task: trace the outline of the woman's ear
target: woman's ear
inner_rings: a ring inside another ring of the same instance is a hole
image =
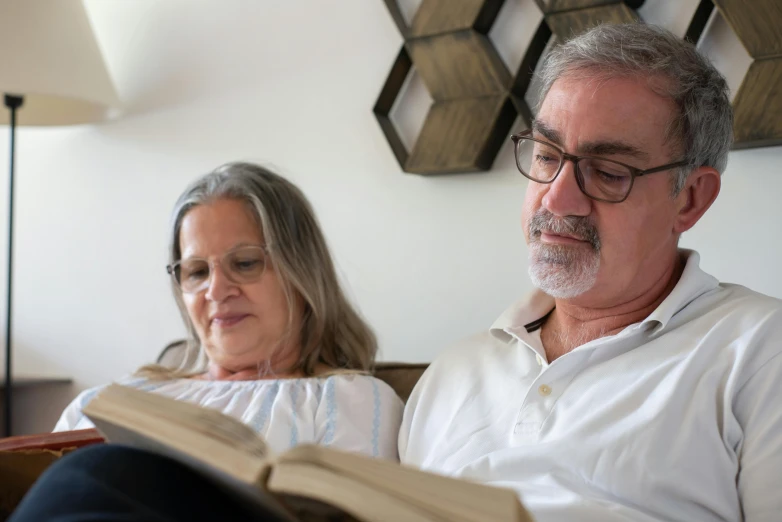
[[[715,168],[703,166],[693,170],[689,175],[682,190],[676,198],[677,215],[674,224],[674,233],[680,234],[693,227],[710,207],[720,192],[721,184],[721,176]]]

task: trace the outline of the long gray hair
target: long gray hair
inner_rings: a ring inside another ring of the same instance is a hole
[[[687,165],[673,174],[673,195],[681,191],[690,172],[700,166],[711,166],[721,173],[726,169],[728,152],[733,142],[733,115],[726,81],[708,60],[699,53],[692,44],[678,38],[670,32],[657,26],[636,23],[632,24],[601,25],[554,48],[545,60],[540,72],[541,89],[538,101],[538,110],[554,81],[569,73],[582,73],[600,80],[617,77],[637,77],[650,80],[662,77],[663,83],[650,81],[650,87],[660,95],[671,99],[679,109],[670,125],[665,139],[675,144],[675,153],[681,154]]]
[[[236,162],[224,165],[197,180],[186,189],[176,203],[171,224],[169,261],[173,263],[181,259],[179,239],[182,222],[186,214],[195,207],[220,199],[227,198],[245,202],[257,221],[268,249],[268,259],[280,280],[288,305],[288,319],[289,331],[296,323],[296,313],[302,314],[298,332],[287,332],[298,337],[301,349],[300,356],[294,368],[286,369],[300,371],[311,377],[320,363],[336,370],[368,371],[372,369],[377,349],[376,339],[371,329],[348,302],[340,286],[328,248],[311,206],[301,191],[292,183],[265,168],[253,164]],[[206,355],[185,307],[180,288],[172,281],[173,292],[188,332],[188,355],[178,368],[172,370],[155,364],[139,369],[139,374],[157,378],[171,378],[191,376],[205,371],[207,362]]]

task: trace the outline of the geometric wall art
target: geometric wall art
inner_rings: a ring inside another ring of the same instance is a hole
[[[535,67],[552,39],[562,40],[602,23],[623,23],[641,20],[635,10],[643,4],[643,0],[535,0],[543,15],[516,71],[509,71],[488,36],[505,0],[423,0],[408,26],[396,0],[383,0],[404,41],[372,110],[402,170],[406,172],[429,175],[489,170],[500,148],[505,142],[515,119],[520,116],[528,125],[533,115],[525,100]],[[737,147],[763,146],[782,143],[782,30],[782,0],[753,0],[751,9],[743,0],[701,0],[684,37],[697,43],[716,4],[754,60],[735,98]],[[419,134],[409,151],[405,146],[390,117],[391,109],[413,69],[419,75],[432,100]]]

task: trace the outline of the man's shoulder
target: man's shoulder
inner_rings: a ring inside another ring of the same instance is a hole
[[[451,345],[440,353],[432,362],[419,380],[419,388],[428,388],[432,387],[442,390],[452,384],[461,390],[469,382],[480,381],[484,375],[493,373],[499,367],[506,366],[509,359],[515,351],[515,346],[489,330],[485,330],[465,337]]]
[[[726,301],[751,311],[782,312],[782,300],[751,289],[747,287],[737,284],[723,282],[719,284],[718,288],[720,293]]]
[[[720,283],[713,293],[705,297],[702,307],[702,313],[708,314],[714,319],[720,322],[734,323],[744,328],[750,328],[754,325],[763,327],[782,332],[782,300],[756,291],[741,285],[729,283]],[[696,311],[702,306],[695,306]]]
[[[471,366],[481,362],[491,360],[497,355],[506,351],[511,348],[508,341],[500,337],[506,335],[502,331],[499,335],[491,330],[485,330],[464,337],[454,343],[448,347],[434,359],[431,366],[446,365],[466,365]]]
[[[681,318],[677,318],[678,328],[689,336],[697,336],[699,346],[714,348],[719,347],[724,349],[723,354],[733,359],[733,371],[743,376],[739,380],[753,374],[770,360],[782,354],[782,300],[750,289],[740,285],[728,283],[720,283],[712,292],[699,298],[682,310]]]
[[[782,314],[782,300],[737,284],[721,282],[707,291],[692,297],[688,302],[682,303],[681,307],[676,314],[680,324],[686,324],[692,321],[705,320],[709,321],[730,322],[738,321],[743,324],[755,321],[763,321],[772,316],[779,318]]]
[[[513,355],[517,349],[516,345],[491,331],[487,330],[461,339],[446,349],[436,357],[418,381],[406,404],[403,431],[411,429],[422,430],[428,433],[440,433],[448,428],[451,419],[464,413],[463,407],[467,404],[475,404],[480,395],[485,402],[490,397],[488,383],[496,381],[498,375],[512,366]],[[406,446],[405,435],[400,435],[400,453]]]

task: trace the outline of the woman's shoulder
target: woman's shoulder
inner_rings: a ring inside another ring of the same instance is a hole
[[[397,449],[396,442],[404,406],[402,401],[391,387],[383,381],[371,375],[359,374],[337,373],[325,378],[322,397],[315,418],[316,423],[320,428],[318,439],[324,445],[333,445],[342,449],[393,459],[397,459]]]
[[[65,431],[80,428],[92,427],[91,423],[87,421],[82,412],[83,408],[87,406],[98,394],[108,386],[108,384],[104,384],[85,389],[78,394],[64,410],[53,431]],[[147,380],[132,376],[128,376],[116,380],[115,383],[133,386],[140,386]]]
[[[325,383],[323,390],[324,394],[336,394],[343,396],[351,397],[355,399],[383,399],[402,402],[395,391],[384,381],[374,376],[367,374],[350,372],[340,373],[334,373],[323,378]]]
[[[133,387],[141,387],[150,381],[148,379],[139,377],[132,375],[127,375],[114,380],[109,383],[94,386],[81,391],[73,401],[83,407],[98,394],[111,384],[118,384]]]

